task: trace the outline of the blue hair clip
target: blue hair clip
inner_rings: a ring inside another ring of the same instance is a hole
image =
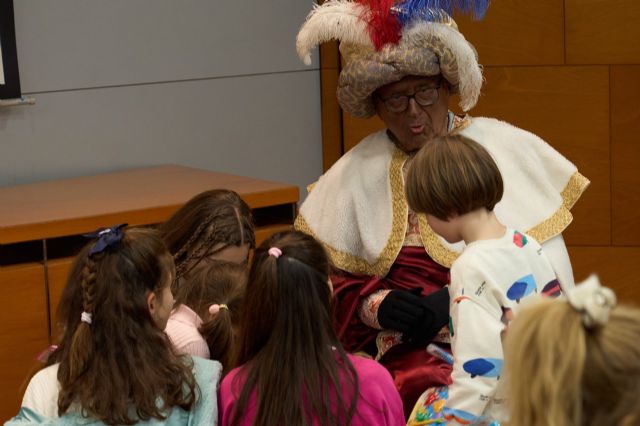
[[[92,239],[97,239],[96,243],[91,248],[88,255],[91,255],[102,252],[107,248],[121,241],[124,235],[124,229],[128,224],[123,224],[115,225],[109,228],[101,228],[89,234],[83,234],[83,236]]]

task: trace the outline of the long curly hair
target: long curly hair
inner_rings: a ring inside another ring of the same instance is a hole
[[[58,403],[59,416],[78,406],[85,416],[97,419],[108,425],[131,425],[141,420],[164,419],[169,409],[175,405],[189,411],[198,399],[198,388],[189,363],[174,352],[166,335],[156,324],[148,308],[147,297],[151,291],[161,300],[163,290],[170,284],[174,271],[172,257],[157,232],[149,229],[127,229],[122,240],[93,255],[88,254],[93,242],[84,247],[76,258],[60,301],[57,317],[62,336],[59,347],[49,359],[49,364],[59,362],[58,377],[60,388]],[[82,312],[91,314],[91,324],[80,320]]]

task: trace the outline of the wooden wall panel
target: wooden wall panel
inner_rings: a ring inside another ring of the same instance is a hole
[[[337,42],[325,43],[320,48],[321,81],[322,123],[323,155],[323,171],[328,170],[341,156],[343,151],[342,140],[342,123],[341,118],[342,112],[337,100],[336,94],[340,65],[338,46]]]
[[[565,0],[566,22],[565,30],[566,46],[566,60],[568,64],[640,64],[640,7],[640,3],[636,0]]]
[[[44,280],[44,269],[42,265],[34,263],[0,268],[0,285],[2,292],[5,296],[3,305],[0,311],[0,322],[3,326],[0,330],[0,395],[0,423],[17,414],[24,390],[22,387],[29,375],[39,364],[36,360],[36,356],[48,346],[47,311]]]
[[[482,21],[475,21],[465,16],[455,18],[462,33],[477,49],[480,63],[486,66],[491,65],[555,65],[564,63],[564,23],[563,0],[528,1],[518,0],[510,1],[494,1],[489,8],[485,17]]]
[[[638,168],[640,161],[640,108],[637,103],[640,98],[640,66],[611,66],[611,136],[612,202],[612,239],[614,245],[638,245],[640,241],[640,175]]]
[[[485,70],[486,82],[478,106],[471,111],[472,115],[495,117],[537,134],[577,165],[581,172],[591,180],[592,184],[573,210],[574,221],[564,234],[568,244],[579,245],[610,245],[610,181],[609,158],[609,81],[608,67],[491,67]]]
[[[360,119],[343,112],[343,126],[344,152],[346,152],[352,148],[365,137],[372,133],[382,129],[386,126],[384,124],[377,116],[367,119]]]
[[[49,294],[49,302],[51,319],[51,341],[55,342],[59,336],[56,315],[58,306],[62,292],[66,284],[68,275],[71,269],[74,258],[65,258],[63,259],[59,259],[48,262],[47,267]]]
[[[640,259],[640,247],[569,247],[569,253],[573,266],[576,282],[582,281],[592,273],[596,272],[604,285],[611,287],[616,293],[620,302],[632,303],[640,307],[640,281],[638,271],[638,259]]]

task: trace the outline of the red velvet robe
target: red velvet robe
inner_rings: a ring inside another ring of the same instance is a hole
[[[430,258],[423,247],[403,247],[387,275],[383,278],[372,276],[353,274],[344,271],[331,277],[334,288],[335,305],[334,320],[338,335],[345,348],[351,352],[360,351],[373,344],[379,331],[364,324],[358,314],[358,309],[364,298],[381,289],[401,290],[410,290],[418,287],[422,289],[422,294],[427,295],[448,284],[448,269],[438,264]],[[402,343],[393,347],[381,357],[380,362],[389,370],[402,397],[407,418],[416,401],[423,391],[429,387],[449,384],[450,380],[451,366],[427,353],[424,347],[417,347]]]

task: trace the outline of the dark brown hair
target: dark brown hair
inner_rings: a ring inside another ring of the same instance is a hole
[[[195,404],[198,389],[190,366],[173,352],[169,340],[152,319],[147,302],[149,291],[161,298],[163,290],[171,281],[174,270],[172,259],[159,235],[151,229],[128,229],[121,240],[99,253],[88,255],[94,241],[85,246],[76,258],[60,301],[57,317],[62,333],[61,343],[48,362],[59,362],[58,379],[60,386],[58,405],[59,416],[67,412],[72,404],[79,404],[84,415],[98,419],[106,424],[134,424],[139,420],[164,419],[169,408],[176,405],[188,411]],[[80,321],[83,311],[92,315],[91,324]],[[163,404],[158,407],[157,400],[162,400]]]
[[[213,249],[217,245],[216,252],[231,246],[239,246],[247,243],[251,249],[255,246],[255,236],[250,207],[234,191],[222,189],[205,191],[195,196],[176,212],[162,225],[160,229],[166,244],[174,257],[176,268],[176,281],[193,269],[203,259],[214,254]],[[172,288],[176,293],[177,283]]]
[[[299,426],[310,424],[314,421],[321,425],[349,424],[354,414],[359,392],[356,372],[339,342],[332,326],[331,311],[332,294],[329,284],[329,262],[323,247],[312,237],[297,231],[289,231],[273,235],[256,249],[250,272],[240,330],[240,343],[238,360],[243,372],[235,378],[246,378],[233,413],[232,425],[240,424],[246,410],[250,394],[255,391],[257,395],[257,409],[254,422],[256,426],[279,425]],[[277,258],[267,252],[272,247],[278,247],[283,254]]]
[[[175,295],[176,305],[183,304],[190,308],[199,315],[203,322],[199,330],[209,348],[211,358],[221,362],[226,373],[235,358],[236,345],[236,331],[242,311],[247,278],[247,271],[246,266],[224,261],[213,261],[193,277],[184,281]],[[224,304],[228,307],[221,310],[212,317],[209,313],[209,307],[213,304]]]
[[[491,211],[503,196],[503,182],[499,169],[490,154],[481,145],[470,139],[460,135],[450,135],[431,140],[418,152],[410,164],[405,185],[409,206],[414,212],[430,214],[441,220],[447,220],[454,215],[462,215],[481,208]]]

